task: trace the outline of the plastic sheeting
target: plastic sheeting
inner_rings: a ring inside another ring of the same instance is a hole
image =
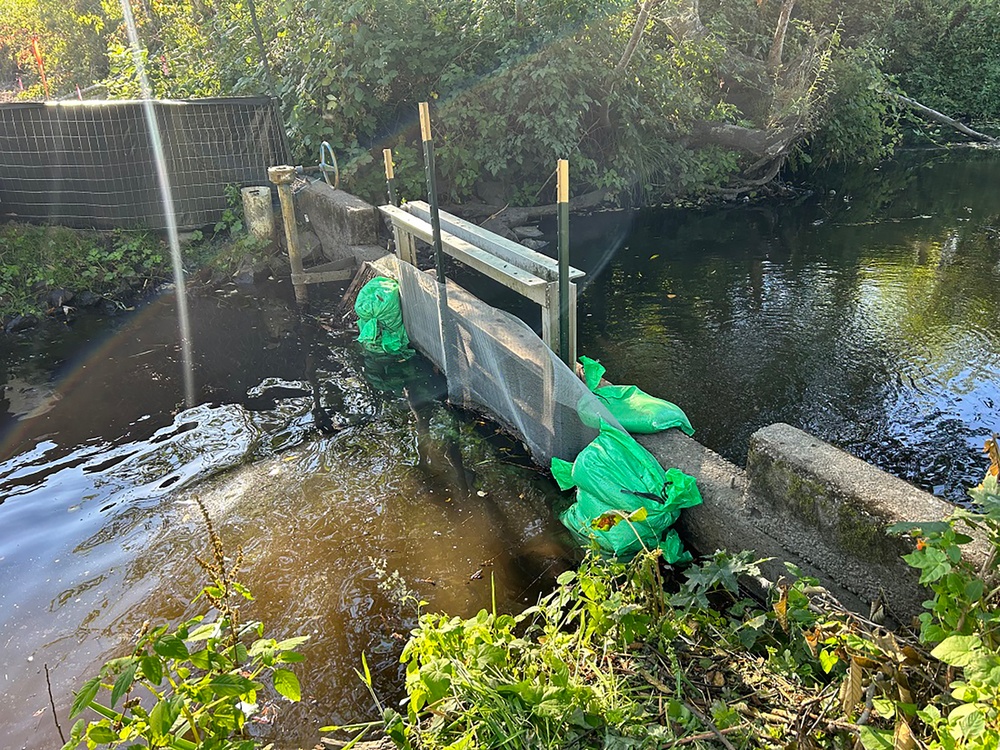
[[[446,375],[450,401],[488,414],[522,439],[537,464],[547,466],[553,457],[572,460],[597,436],[600,419],[617,426],[618,422],[527,325],[515,317],[490,306],[451,282],[446,289],[432,276],[390,255],[380,260],[382,272],[399,280],[405,328],[412,344]],[[596,419],[590,425],[582,423],[577,408],[582,398],[588,402]]]

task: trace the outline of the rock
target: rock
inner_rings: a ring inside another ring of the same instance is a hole
[[[75,307],[91,307],[97,305],[103,299],[98,295],[90,291],[82,291],[74,297]]]
[[[73,300],[75,296],[73,292],[65,289],[56,289],[49,292],[46,296],[45,302],[48,307],[54,309],[58,309]]]
[[[484,203],[494,205],[504,205],[508,202],[506,197],[507,193],[507,189],[502,182],[495,180],[481,180],[477,185],[475,189],[476,194]]]
[[[518,238],[506,223],[497,219],[490,219],[481,224],[482,228],[501,236],[511,240],[515,240]]]
[[[549,242],[535,239],[522,239],[519,243],[532,250],[539,251],[551,244]]]
[[[544,237],[544,233],[536,226],[530,225],[514,227],[513,230],[514,234],[519,238],[524,239],[540,239]]]
[[[243,286],[248,285],[252,285],[255,281],[253,268],[241,267],[232,275],[232,280],[235,284]]]
[[[13,316],[5,325],[5,329],[6,333],[11,334],[17,333],[37,326],[39,321],[35,315],[28,314]]]

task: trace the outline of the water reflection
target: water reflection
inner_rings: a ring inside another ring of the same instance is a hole
[[[404,361],[367,359],[321,320],[300,320],[284,296],[255,298],[225,294],[192,298],[198,348],[194,356],[204,404],[169,415],[183,396],[170,345],[173,318],[169,296],[123,325],[94,358],[86,352],[34,360],[34,372],[62,397],[47,413],[10,423],[0,466],[0,640],[7,661],[0,677],[0,715],[8,746],[47,747],[57,744],[41,665],[48,663],[61,716],[65,717],[75,687],[107,657],[117,655],[144,619],[176,619],[196,613],[188,603],[201,580],[192,558],[205,552],[206,538],[193,497],[207,504],[228,547],[245,549],[245,579],[258,597],[248,615],[261,618],[281,637],[310,633],[302,676],[305,701],[255,730],[295,747],[315,744],[315,727],[370,716],[369,696],[352,671],[366,652],[380,688],[389,699],[399,687],[398,654],[415,614],[386,596],[373,562],[402,576],[432,607],[469,615],[489,604],[491,579],[495,581],[499,605],[510,608],[532,599],[568,564],[562,533],[551,512],[555,488],[537,472],[510,458],[511,447],[484,439],[484,428],[439,404],[444,385],[419,358]],[[109,413],[89,407],[114,399],[117,407]],[[23,373],[25,365],[13,357],[9,370]],[[160,372],[163,383],[148,383],[146,375]],[[166,404],[168,415],[145,416]],[[134,359],[143,361],[143,373],[135,374]]]
[[[834,193],[800,206],[736,208],[699,213],[664,211],[619,218],[631,228],[626,241],[583,295],[581,350],[604,360],[612,377],[681,403],[694,421],[699,439],[735,461],[743,462],[750,433],[766,424],[785,420],[942,496],[961,501],[966,486],[979,482],[986,464],[981,453],[984,438],[1000,427],[1000,327],[996,311],[1000,308],[1000,193],[982,188],[1000,180],[1000,156],[977,151],[950,155],[913,155],[909,162],[837,183]],[[575,249],[580,262],[599,266],[621,229],[598,229]]]

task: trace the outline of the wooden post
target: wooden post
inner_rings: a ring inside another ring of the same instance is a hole
[[[277,187],[282,210],[282,214],[294,290],[296,302],[300,304],[308,304],[308,293],[306,284],[300,282],[304,274],[304,269],[300,251],[296,220],[291,186],[295,179],[296,172],[293,166],[276,166],[268,169],[268,177]]]
[[[390,204],[398,207],[399,203],[397,199],[395,188],[394,168],[391,149],[383,149],[384,164],[388,195]]]
[[[419,107],[419,116],[424,155],[426,179],[428,192],[428,201],[430,208],[434,250],[438,282],[445,284],[445,276],[440,221],[436,183],[436,172],[428,102],[420,102]]]
[[[571,348],[576,349],[570,343],[570,294],[569,271],[569,161],[561,158],[558,162],[557,171],[558,248],[558,264],[559,270],[558,279],[559,357],[572,369]]]
[[[416,266],[417,261],[416,254],[416,246],[413,236],[403,231],[394,224],[392,230],[397,257],[406,262]],[[399,203],[395,188],[394,166],[391,149],[383,149],[384,166],[387,185],[388,198],[391,205],[398,207]]]

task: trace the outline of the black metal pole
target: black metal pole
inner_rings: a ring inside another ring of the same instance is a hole
[[[558,161],[557,174],[558,245],[558,262],[559,276],[558,280],[559,298],[559,335],[560,357],[571,369],[573,365],[570,359],[569,286],[569,161],[564,159]]]
[[[428,191],[428,201],[430,208],[433,243],[438,282],[444,284],[446,279],[445,274],[437,191],[433,141],[432,140],[428,102],[420,102],[419,107],[419,115],[424,155],[426,179]]]

